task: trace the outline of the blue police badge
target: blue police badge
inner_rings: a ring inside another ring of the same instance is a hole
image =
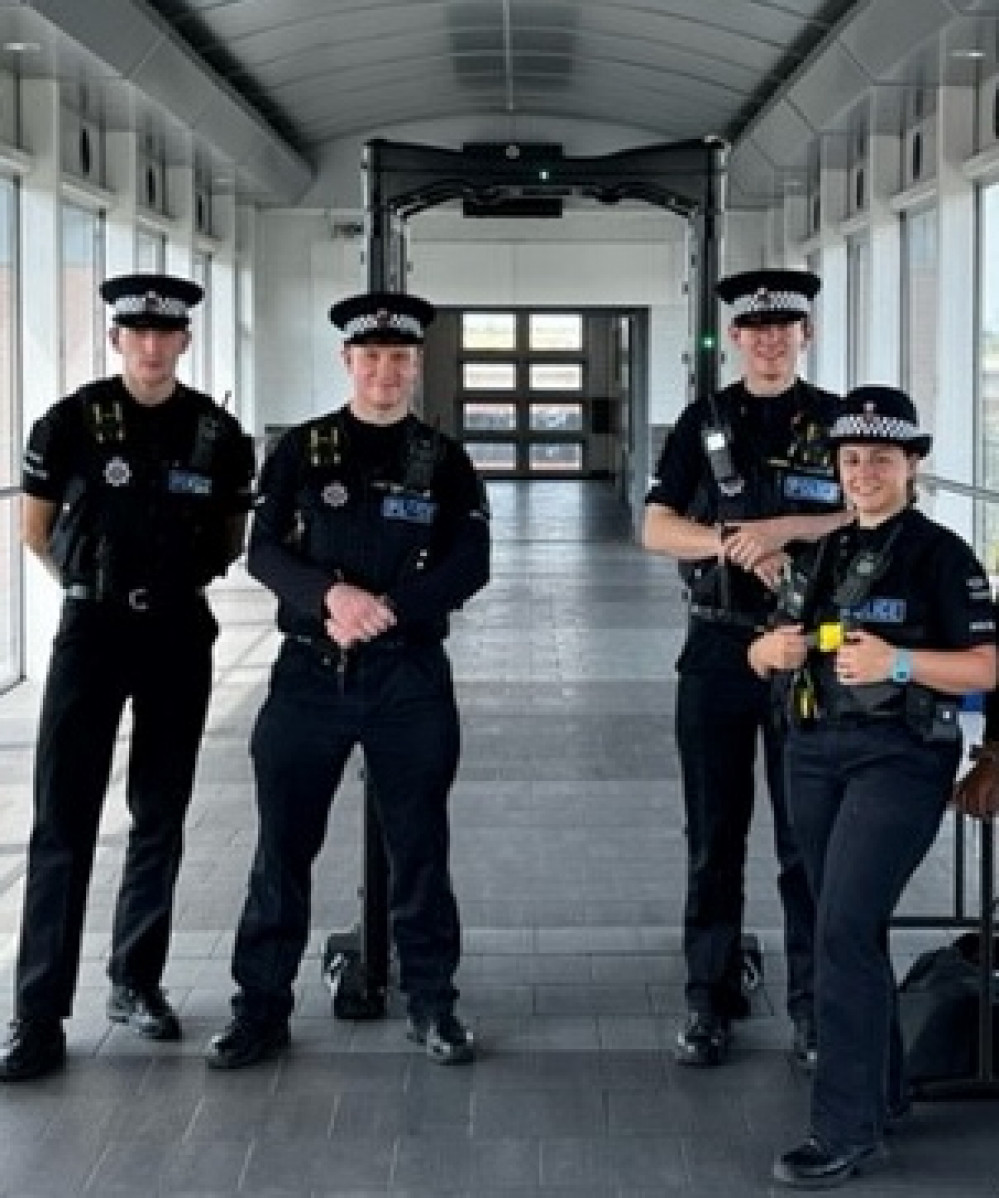
[[[841,489],[838,483],[832,479],[809,475],[787,474],[784,479],[784,494],[787,499],[810,501],[825,504],[838,504],[842,497]]]
[[[176,468],[171,468],[168,473],[167,487],[170,493],[206,497],[212,495],[212,478],[193,471]]]
[[[415,496],[387,495],[382,502],[382,516],[387,519],[426,525],[433,524],[438,505],[434,500]]]
[[[108,485],[115,487],[126,486],[131,479],[132,475],[131,468],[123,458],[117,455],[109,460],[104,469],[104,478]]]
[[[322,489],[321,497],[324,503],[328,506],[336,508],[343,507],[348,502],[349,494],[345,486],[340,481],[335,481],[328,484]]]

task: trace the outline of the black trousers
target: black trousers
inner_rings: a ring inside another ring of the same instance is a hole
[[[389,913],[400,966],[400,984],[413,1013],[441,1013],[450,1010],[458,994],[452,982],[461,955],[459,917],[450,879],[447,801],[459,759],[459,724],[448,660],[440,644],[361,648],[341,677],[334,661],[311,647],[287,640],[274,667],[269,694],[255,724],[251,744],[257,784],[258,841],[234,949],[233,976],[240,990],[232,1002],[235,1013],[266,1022],[286,1020],[293,1007],[293,985],[309,935],[312,867],[324,841],[334,795],[353,747],[361,745],[376,797],[390,871]]]
[[[755,766],[758,739],[762,733],[765,775],[773,812],[775,846],[779,864],[778,887],[783,907],[788,985],[786,1006],[791,1017],[811,1015],[813,996],[813,942],[815,909],[799,850],[790,827],[783,786],[783,739],[773,720],[770,687],[747,669],[680,674],[677,697],[676,730],[682,776],[688,848],[688,870],[684,925],[684,947],[687,969],[686,998],[689,1009],[728,1017],[744,1013],[740,974],[746,848],[755,795]]]
[[[131,819],[122,878],[114,916],[109,974],[113,982],[151,988],[159,984],[167,956],[175,885],[183,849],[183,824],[190,800],[211,685],[212,647],[218,627],[203,598],[192,596],[189,601],[139,612],[113,602],[66,600],[54,644],[42,702],[35,758],[34,819],[29,845],[23,915],[15,988],[17,1016],[58,1018],[70,1015],[76,983],[87,893],[119,726],[126,702],[131,701],[132,729],[125,798]]]
[[[945,811],[960,758],[960,746],[926,745],[899,722],[878,721],[859,726],[822,725],[790,733],[785,755],[791,815],[818,904],[816,944],[816,1006],[819,1057],[813,1080],[811,1128],[834,1148],[871,1145],[884,1129],[887,1107],[903,1097],[902,1054],[895,981],[888,950],[889,921],[910,877],[931,848]]]

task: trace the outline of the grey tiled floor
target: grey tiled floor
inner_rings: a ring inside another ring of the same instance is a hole
[[[462,1008],[482,1048],[472,1069],[439,1070],[405,1043],[397,1001],[385,1022],[352,1025],[333,1021],[316,959],[325,932],[356,919],[361,787],[354,775],[339,798],[315,884],[314,938],[301,972],[292,1051],[282,1061],[230,1077],[205,1071],[200,1052],[227,1016],[229,952],[254,840],[255,820],[246,742],[277,643],[269,597],[238,571],[215,591],[221,627],[215,695],[191,818],[166,985],[182,1013],[186,1037],[179,1046],[151,1046],[106,1023],[104,969],[125,827],[119,772],[108,803],[94,872],[77,1006],[67,1028],[71,1058],[64,1074],[35,1084],[0,1089],[0,1195],[165,1195],[204,1198],[250,1193],[268,1198],[539,1194],[594,1198],[768,1194],[771,1157],[804,1130],[808,1087],[787,1062],[778,912],[766,806],[761,804],[752,838],[746,919],[766,943],[766,979],[727,1068],[702,1074],[675,1068],[668,1051],[683,1004],[679,935],[685,853],[672,728],[673,668],[683,616],[673,570],[636,549],[625,515],[606,484],[493,485],[496,548],[493,582],[456,620],[451,647],[464,718],[464,757],[453,799],[454,874],[465,926]],[[893,1142],[893,1167],[852,1186],[859,1195],[999,1195],[995,1108],[990,1102],[922,1104]],[[0,700],[0,993],[9,997],[21,898],[37,688],[27,684]],[[950,828],[906,900],[910,912],[947,913],[953,901]],[[900,964],[947,933],[906,931],[894,937]]]

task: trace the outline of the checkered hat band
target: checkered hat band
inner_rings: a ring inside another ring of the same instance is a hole
[[[346,339],[373,332],[386,330],[410,335],[422,339],[423,326],[415,317],[401,313],[375,314],[367,313],[348,320],[343,327],[343,332]]]
[[[904,443],[920,437],[919,429],[911,422],[899,418],[873,415],[842,415],[837,418],[830,430],[829,438],[836,441],[843,440],[848,441],[853,438],[874,439],[898,443]]]
[[[731,305],[733,318],[737,319],[744,316],[759,313],[789,312],[807,316],[810,310],[809,303],[799,291],[774,291],[762,290],[755,293],[738,297]]]
[[[123,296],[115,302],[114,309],[115,316],[153,315],[179,319],[186,318],[189,313],[188,305],[181,299],[164,297],[153,293],[142,295],[131,295]]]

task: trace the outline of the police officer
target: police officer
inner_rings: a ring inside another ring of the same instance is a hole
[[[390,869],[390,915],[409,1016],[408,1035],[441,1064],[472,1060],[472,1037],[454,1013],[461,929],[449,875],[448,797],[459,759],[459,724],[449,664],[443,648],[449,616],[488,581],[490,544],[484,491],[464,450],[409,412],[419,377],[424,330],[435,314],[432,305],[412,295],[373,292],[336,303],[329,316],[344,336],[343,358],[353,386],[347,406],[285,433],[265,464],[248,557],[249,571],[278,595],[278,625],[285,636],[251,740],[259,818],[258,842],[233,954],[233,1020],[210,1042],[207,1064],[229,1070],[260,1062],[286,1047],[295,979],[309,932],[311,867],[322,845],[332,801],[352,748],[361,745],[374,791]]]
[[[65,1057],[64,1019],[72,1009],[89,877],[120,718],[126,701],[131,702],[132,726],[126,797],[131,823],[112,933],[108,1017],[153,1040],[177,1039],[181,1025],[159,987],[169,942],[174,887],[181,859],[183,830],[207,708],[217,625],[202,592],[241,552],[254,464],[252,442],[209,397],[176,381],[177,362],[189,343],[189,311],[203,298],[200,286],[183,278],[143,274],[108,279],[99,290],[113,310],[110,344],[121,357],[121,374],[86,385],[51,408],[31,429],[24,460],[23,541],[60,580],[66,596],[43,697],[35,760],[35,801],[16,976],[16,1017],[0,1060],[0,1080],[30,1079],[61,1067]]]
[[[856,513],[856,524],[822,539],[801,568],[797,620],[763,634],[750,648],[750,663],[762,677],[774,671],[784,679],[790,719],[785,755],[789,811],[817,903],[816,986],[818,1057],[812,1085],[810,1134],[802,1144],[776,1159],[774,1177],[795,1188],[830,1188],[885,1159],[882,1137],[886,1124],[906,1106],[895,988],[888,948],[889,920],[908,880],[928,852],[940,827],[961,755],[957,697],[996,685],[995,623],[988,577],[963,539],[915,511],[913,482],[919,460],[929,452],[931,438],[918,430],[916,410],[904,391],[868,385],[850,392],[830,432],[845,497]]]
[[[787,544],[813,540],[844,522],[841,497],[822,438],[837,400],[797,378],[797,361],[812,336],[811,303],[821,284],[813,273],[795,270],[762,270],[732,275],[718,282],[717,295],[732,307],[729,335],[742,363],[741,380],[686,407],[666,440],[646,502],[644,547],[678,559],[687,588],[690,618],[686,641],[680,656],[676,719],[688,842],[688,874],[684,924],[687,1018],[677,1037],[676,1059],[700,1067],[724,1062],[730,1046],[732,1020],[749,1014],[741,983],[741,941],[746,843],[754,800],[754,769],[757,737],[762,731],[767,783],[772,803],[788,972],[787,1008],[794,1024],[794,1055],[804,1067],[815,1063],[812,1005],[812,941],[814,910],[800,858],[787,824],[781,780],[781,733],[771,718],[769,688],[748,668],[745,648],[769,615]]]

